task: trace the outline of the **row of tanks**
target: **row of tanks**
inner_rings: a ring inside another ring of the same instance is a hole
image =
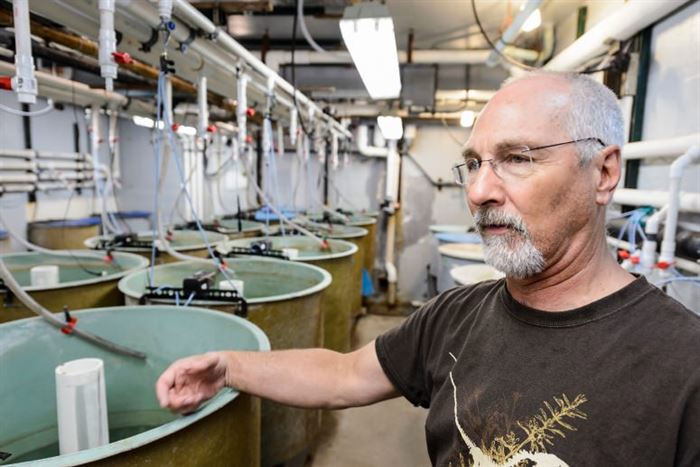
[[[324,215],[309,216],[303,225],[319,237],[309,238],[269,221],[261,223],[234,218],[203,226],[206,230],[178,229],[164,233],[169,247],[164,249],[152,232],[85,238],[86,250],[11,253],[0,256],[14,278],[37,302],[76,326],[147,354],[143,360],[116,355],[54,328],[39,318],[24,319],[34,314],[0,283],[0,368],[0,410],[5,421],[0,427],[0,465],[12,464],[41,465],[212,465],[271,466],[289,463],[306,455],[321,430],[321,411],[280,406],[227,388],[194,414],[178,417],[159,407],[153,389],[156,378],[174,359],[197,353],[221,349],[259,350],[322,347],[343,352],[349,351],[352,320],[362,306],[362,269],[373,265],[376,217],[348,212],[341,220]],[[110,444],[61,456],[58,451],[53,369],[65,361],[93,356],[104,360]],[[58,267],[53,284],[36,284],[31,270],[48,265]]]

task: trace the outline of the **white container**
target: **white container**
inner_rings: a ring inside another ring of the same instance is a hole
[[[446,244],[439,246],[438,251],[440,255],[440,266],[437,287],[439,292],[443,292],[455,286],[454,281],[449,272],[456,267],[471,264],[484,264],[483,249],[482,244],[454,244]]]
[[[101,446],[109,443],[108,422],[103,360],[95,358],[85,358],[67,362],[55,368],[59,444],[59,449],[61,455]]]
[[[468,285],[490,280],[496,280],[505,277],[503,273],[488,265],[484,264],[469,264],[454,268],[450,271],[450,275],[456,285]]]
[[[219,282],[217,287],[221,290],[236,290],[241,297],[244,296],[244,281],[242,280],[230,279],[232,280],[224,280]]]
[[[299,254],[299,250],[295,248],[282,248],[282,253],[290,259],[288,260],[295,260],[298,258]]]
[[[59,267],[56,265],[43,265],[30,268],[30,282],[32,287],[51,287],[59,284]]]

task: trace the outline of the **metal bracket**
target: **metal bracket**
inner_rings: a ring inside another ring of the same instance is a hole
[[[13,294],[5,284],[3,279],[0,279],[0,294],[4,294],[5,296],[3,302],[3,304],[7,307],[12,306],[13,298]]]
[[[236,306],[234,314],[247,319],[248,311],[248,305],[246,300],[235,290],[205,289],[185,290],[184,288],[164,287],[157,287],[147,286],[147,291],[139,299],[139,304],[143,305],[147,303],[147,300],[155,299],[166,300],[173,300],[177,299],[185,301],[192,295],[193,300],[213,301],[230,303]]]
[[[227,252],[228,253],[223,254],[216,252],[215,253],[218,257],[228,258],[233,257],[238,255],[255,256],[278,258],[278,259],[289,260],[289,257],[282,252],[282,250],[263,250],[250,248],[240,247],[230,247]]]
[[[153,241],[139,240],[137,234],[124,234],[115,236],[111,239],[104,239],[98,241],[94,249],[99,250],[106,250],[111,251],[118,247],[143,248],[152,248]],[[156,255],[160,254],[160,250],[156,249]]]
[[[185,40],[179,43],[177,50],[182,53],[186,53],[190,45],[197,37],[201,35],[201,31],[191,28],[190,27],[188,36]]]
[[[139,50],[148,53],[151,51],[153,46],[158,42],[159,36],[159,30],[151,28],[151,37],[147,41],[142,43]]]

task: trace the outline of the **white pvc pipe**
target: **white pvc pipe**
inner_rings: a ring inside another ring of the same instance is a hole
[[[113,91],[113,80],[117,78],[117,65],[112,54],[116,51],[116,36],[114,24],[115,0],[99,0],[99,15],[100,19],[99,40],[98,60],[100,65],[100,74],[105,80],[105,89],[110,92]]]
[[[661,246],[659,261],[671,264],[674,257],[676,244],[675,239],[677,227],[678,215],[680,208],[680,186],[684,172],[689,165],[700,160],[700,146],[695,145],[688,149],[686,153],[681,156],[672,163],[670,169],[670,181],[668,210],[664,233],[664,239]]]
[[[613,202],[620,204],[638,206],[650,206],[660,208],[669,203],[669,193],[664,191],[627,189],[617,189],[613,196]],[[689,212],[700,213],[700,194],[694,193],[681,192],[679,195],[680,199],[679,204],[679,211],[684,212]]]
[[[61,455],[72,453],[101,446],[109,443],[108,421],[104,372],[104,365],[102,359],[92,358],[83,358],[65,363],[55,368],[59,448]]]
[[[247,74],[243,73],[238,77],[237,86],[237,97],[236,114],[238,130],[238,140],[240,148],[244,148],[246,144],[247,132],[247,86],[249,78]]]
[[[220,33],[216,26],[186,0],[174,0],[174,5],[177,13],[188,22],[198,27],[207,33],[213,34],[217,34],[217,43],[228,52],[240,58],[248,65],[260,74],[267,80],[272,79],[277,87],[291,96],[296,95],[298,101],[302,104],[310,108],[314,108],[319,117],[331,125],[341,134],[349,138],[351,134],[335,120],[329,116],[325,115],[322,111],[316,104],[303,94],[296,90],[290,83],[283,79],[249,51],[229,35],[225,33]]]
[[[386,158],[389,152],[389,148],[384,147],[369,146],[368,128],[367,125],[361,125],[357,127],[356,136],[356,140],[358,151],[361,155],[368,157],[375,157]]]
[[[694,133],[685,136],[636,142],[626,144],[622,149],[622,160],[654,158],[677,157],[685,152],[690,147],[694,145],[700,145],[700,133]]]
[[[34,63],[31,51],[31,43],[29,9],[28,0],[13,0],[13,9],[15,37],[15,74],[12,80],[12,85],[13,89],[17,94],[18,101],[22,103],[32,104],[36,103],[37,89],[37,81],[34,74]]]
[[[202,74],[199,78],[197,89],[198,115],[198,133],[200,138],[206,139],[207,135],[207,130],[209,118],[207,102],[207,77]]]
[[[660,1],[638,0],[630,0],[609,14],[572,44],[557,55],[545,65],[546,69],[565,71],[573,70],[592,59],[606,53],[609,49],[609,40],[627,40],[639,31],[652,24],[689,1],[687,0],[666,0]]]
[[[518,13],[513,19],[510,25],[503,33],[500,39],[496,42],[495,47],[498,51],[503,50],[505,46],[516,38],[524,24],[531,14],[540,7],[542,0],[528,0],[523,5]],[[487,59],[486,64],[490,66],[494,66],[499,62],[501,58],[498,52],[492,51]]]
[[[660,222],[666,217],[668,210],[668,205],[657,211],[647,219],[645,229],[646,239],[643,240],[640,256],[640,267],[642,274],[647,274],[652,271],[656,263],[656,256],[657,238]]]

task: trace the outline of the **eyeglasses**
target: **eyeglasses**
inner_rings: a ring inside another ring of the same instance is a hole
[[[467,157],[463,163],[455,164],[452,168],[455,183],[464,186],[470,185],[474,180],[482,165],[486,162],[490,164],[492,169],[497,176],[505,181],[516,181],[527,177],[533,173],[534,166],[531,154],[532,151],[551,148],[569,144],[591,141],[596,142],[605,148],[606,144],[599,138],[591,137],[531,148],[525,145],[519,146],[507,147],[500,150],[490,159],[482,159],[474,157]]]

